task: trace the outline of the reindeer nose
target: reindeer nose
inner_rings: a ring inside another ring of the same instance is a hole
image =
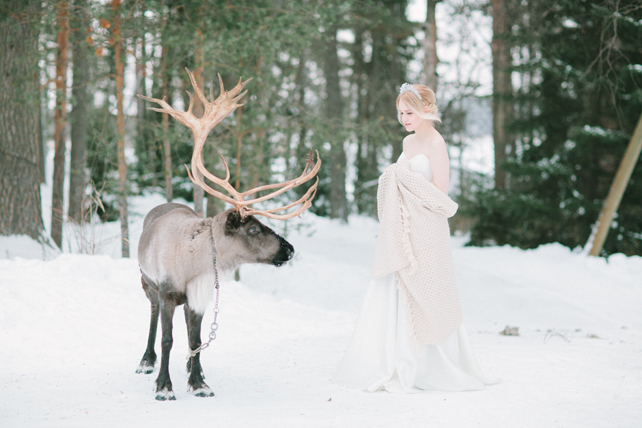
[[[294,249],[292,245],[287,241],[281,237],[281,243],[280,248],[273,260],[273,264],[278,267],[282,265],[288,261],[291,260],[294,254]]]
[[[291,260],[294,254],[294,249],[292,245],[289,242],[285,241],[282,244],[282,248],[284,248],[286,253],[286,256],[288,261]]]

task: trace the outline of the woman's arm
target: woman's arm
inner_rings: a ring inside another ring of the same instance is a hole
[[[434,138],[431,143],[430,152],[430,161],[433,178],[433,182],[437,188],[446,194],[448,194],[449,186],[449,159],[447,147],[445,142],[441,136]]]

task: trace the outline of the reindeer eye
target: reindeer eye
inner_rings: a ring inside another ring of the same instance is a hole
[[[248,234],[253,236],[258,235],[260,231],[259,228],[253,226],[248,230]]]

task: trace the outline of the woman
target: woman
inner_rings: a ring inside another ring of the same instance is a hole
[[[445,142],[432,123],[439,120],[434,92],[426,86],[403,83],[397,101],[398,119],[411,134],[404,138],[402,154],[396,163],[387,168],[379,180],[378,209],[380,224],[374,270],[352,339],[332,382],[367,391],[418,392],[425,390],[479,390],[496,381],[486,379],[476,363],[463,325],[453,267],[447,218],[456,212],[458,205],[447,196],[449,184],[449,159]]]

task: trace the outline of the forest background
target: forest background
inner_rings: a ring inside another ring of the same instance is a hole
[[[203,216],[223,210],[222,203],[194,189],[183,166],[191,157],[191,133],[172,118],[150,110],[135,94],[167,99],[179,111],[190,103],[185,91],[192,89],[185,68],[193,70],[200,86],[218,96],[217,72],[229,89],[240,77],[251,78],[244,104],[212,131],[204,156],[207,168],[220,176],[225,173],[216,151],[220,151],[230,164],[231,180],[239,189],[298,176],[310,149],[318,150],[324,163],[312,212],[346,221],[351,213],[376,216],[377,177],[400,155],[404,132],[396,119],[395,101],[399,86],[405,81],[427,84],[436,90],[442,121],[438,128],[451,148],[451,195],[461,206],[450,228],[470,234],[470,245],[512,245],[527,249],[554,241],[575,249],[586,245],[642,111],[642,3],[638,1],[454,0],[429,1],[309,0],[238,1],[154,0],[70,1],[0,0],[0,235],[24,234],[45,241],[40,186],[44,182],[46,150],[54,150],[51,240],[62,247],[64,224],[86,225],[99,216],[102,221],[121,221],[122,256],[129,257],[127,196],[148,192],[163,192],[168,201],[179,197],[191,202]],[[642,167],[634,169],[601,254],[642,255]],[[408,7],[425,4],[425,23],[408,20]],[[491,150],[490,156],[470,157],[485,147]],[[294,189],[283,201],[298,197]]]

